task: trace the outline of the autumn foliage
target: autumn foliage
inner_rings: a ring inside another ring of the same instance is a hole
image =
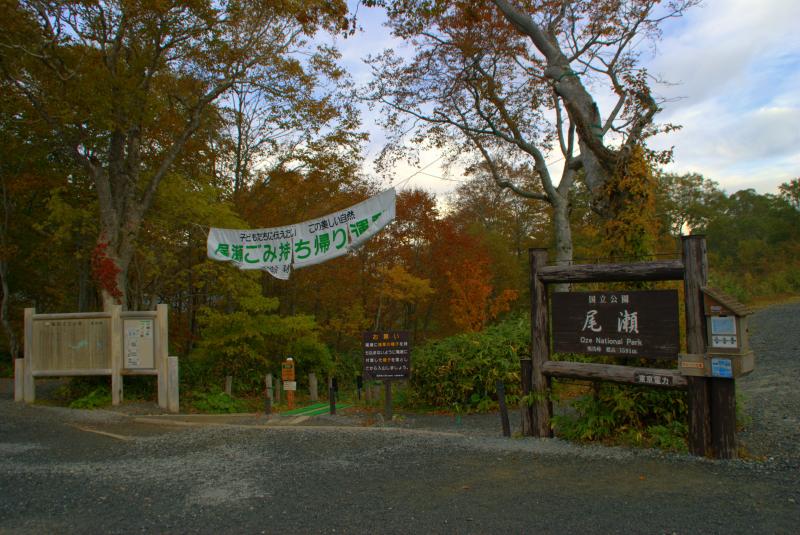
[[[117,278],[121,270],[113,259],[107,254],[108,246],[108,241],[99,241],[92,253],[91,262],[92,278],[97,283],[98,287],[104,291],[110,296],[119,301],[123,295],[117,284]]]

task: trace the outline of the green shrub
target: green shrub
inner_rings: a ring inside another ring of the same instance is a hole
[[[688,432],[688,407],[685,392],[602,383],[595,393],[585,395],[573,401],[574,415],[555,415],[552,420],[557,433],[567,439],[581,441],[608,441],[680,451],[685,451]]]
[[[214,389],[209,392],[196,392],[192,394],[190,403],[197,411],[208,413],[229,413],[246,412],[248,408],[248,404],[246,401],[234,398],[219,389]]]
[[[69,408],[76,409],[94,409],[110,405],[112,401],[110,391],[107,386],[99,386],[87,394],[73,401],[69,404]]]
[[[234,391],[256,394],[264,390],[264,377],[268,372],[280,378],[280,363],[289,356],[295,359],[298,382],[304,382],[307,373],[313,371],[323,376],[332,370],[333,364],[329,350],[319,339],[318,327],[313,317],[305,315],[281,316],[277,314],[278,300],[254,294],[239,298],[236,309],[232,311],[223,311],[204,306],[199,314],[202,336],[197,347],[182,364],[182,373],[186,374],[185,386],[189,389],[206,389],[222,382],[227,375],[234,377]]]
[[[517,403],[521,388],[519,359],[521,354],[527,352],[530,338],[530,325],[527,317],[513,317],[477,333],[461,334],[433,342],[414,350],[412,360],[411,390],[408,394],[408,403],[413,406],[427,406],[453,408],[457,410],[489,410],[496,405],[496,383],[499,379],[505,383],[508,404]]]
[[[10,357],[6,358],[4,357],[0,357],[0,377],[8,378],[12,378],[14,375],[14,365],[13,361]]]

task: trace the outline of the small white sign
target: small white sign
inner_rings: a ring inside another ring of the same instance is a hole
[[[296,385],[297,385],[296,381],[284,381],[283,383],[283,387],[285,391],[295,391],[297,390]]]
[[[725,348],[736,349],[738,346],[738,341],[737,336],[733,335],[713,335],[711,340],[713,348]]]
[[[711,335],[731,335],[735,336],[737,334],[736,329],[735,316],[711,316]]]

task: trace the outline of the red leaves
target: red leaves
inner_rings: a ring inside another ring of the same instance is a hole
[[[117,277],[121,270],[115,261],[107,255],[108,242],[99,241],[92,253],[91,264],[92,276],[101,289],[118,301],[122,298],[122,293],[118,286]]]

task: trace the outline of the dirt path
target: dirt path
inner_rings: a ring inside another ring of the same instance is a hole
[[[242,418],[233,425],[169,426],[110,411],[81,411],[14,404],[6,394],[0,404],[0,533],[415,533],[796,533],[800,520],[800,481],[798,436],[800,304],[760,311],[752,322],[753,344],[759,359],[757,371],[739,384],[754,419],[740,439],[763,460],[713,461],[647,451],[575,445],[558,440],[502,439],[493,415],[465,418],[460,425],[448,418],[410,417],[403,428],[362,427],[355,418],[342,416],[313,419],[298,426],[276,426]]]
[[[750,375],[738,381],[737,388],[744,405],[746,414],[751,421],[738,437],[752,454],[776,459],[800,470],[800,302],[767,308],[758,312],[750,319],[751,344],[756,356],[756,370]]]

